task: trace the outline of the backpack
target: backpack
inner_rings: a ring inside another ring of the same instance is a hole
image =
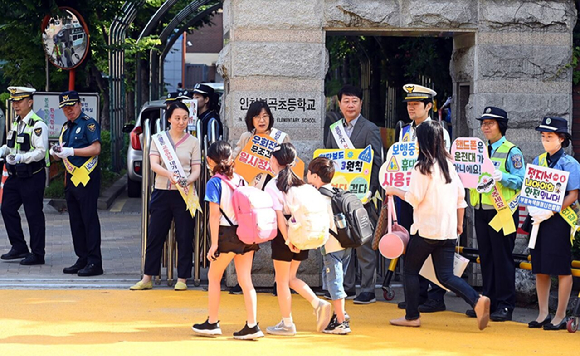
[[[339,242],[343,248],[358,247],[366,243],[373,238],[373,228],[367,212],[359,198],[352,192],[333,187],[332,190],[323,187],[318,191],[323,195],[331,198],[331,203],[334,216],[341,213],[346,217],[346,227],[341,229],[337,226],[337,232],[329,231]]]
[[[243,179],[240,185],[236,186],[225,176],[218,174],[217,176],[229,186],[233,191],[232,197],[236,220],[238,221],[237,236],[244,244],[257,244],[272,240],[276,237],[278,229],[276,213],[273,208],[273,202],[271,196],[267,193],[257,188],[243,185]],[[232,222],[220,208],[220,210],[231,226],[233,226]]]
[[[316,188],[308,184],[296,187],[291,187],[285,195],[286,203],[290,210],[292,215],[288,222],[288,238],[290,242],[300,250],[316,249],[324,245],[328,239],[328,234],[330,223],[327,203],[323,197]]]

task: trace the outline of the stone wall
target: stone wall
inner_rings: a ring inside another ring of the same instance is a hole
[[[409,0],[225,0],[224,5],[224,36],[226,44],[220,55],[218,69],[225,80],[225,96],[223,116],[229,129],[229,139],[233,144],[245,129],[244,116],[250,101],[261,98],[268,100],[274,108],[275,126],[289,133],[302,158],[307,162],[315,149],[321,146],[324,111],[324,79],[328,66],[325,38],[327,32],[361,34],[411,36],[453,36],[454,48],[450,70],[454,84],[454,97],[458,99],[462,87],[465,97],[455,101],[453,111],[456,115],[454,126],[461,135],[480,135],[476,119],[487,105],[503,107],[511,118],[507,138],[522,148],[527,162],[541,152],[541,145],[534,128],[545,115],[561,116],[571,120],[572,104],[571,69],[565,67],[571,60],[572,30],[577,19],[573,1],[460,0],[434,1]],[[520,242],[517,252],[523,252],[525,246]],[[319,273],[306,271],[315,279]]]

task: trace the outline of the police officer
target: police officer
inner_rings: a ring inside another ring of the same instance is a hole
[[[194,85],[193,94],[193,99],[197,99],[197,104],[198,118],[201,122],[201,127],[202,133],[197,133],[203,147],[204,140],[207,139],[207,147],[211,143],[217,141],[223,134],[223,126],[220,120],[219,114],[216,112],[217,106],[217,100],[214,96],[214,89],[207,85],[198,83]],[[216,134],[212,134],[213,131]]]
[[[63,269],[64,274],[77,274],[81,276],[93,276],[102,274],[101,237],[100,223],[97,213],[97,202],[100,186],[100,172],[98,168],[98,156],[101,151],[101,144],[100,127],[96,120],[86,115],[82,110],[79,95],[76,91],[68,91],[60,94],[59,98],[60,104],[67,121],[63,126],[59,140],[59,145],[53,146],[50,151],[51,155],[63,160],[66,179],[65,198],[66,198],[75,253],[78,257],[77,261],[71,266]]]
[[[168,109],[171,104],[177,101],[180,94],[179,92],[171,92],[167,94],[165,102],[166,106],[166,109]]]
[[[426,121],[432,120],[429,115],[433,105],[433,100],[437,93],[432,89],[416,84],[407,84],[402,87],[406,95],[403,101],[407,104],[407,111],[411,122],[402,127],[398,139],[399,142],[416,142],[416,130],[419,125]],[[447,310],[444,301],[445,290],[437,285],[420,276],[420,300],[419,311],[422,313],[431,313]],[[399,223],[409,231],[413,221],[413,209],[411,205],[404,201],[400,201],[398,212]],[[450,151],[450,140],[448,132],[444,129],[444,137],[446,149]],[[397,305],[402,309],[406,309],[406,302],[402,302]]]
[[[488,224],[497,214],[492,201],[491,192],[480,194],[474,189],[470,190],[470,201],[475,210],[475,224],[481,267],[483,283],[483,294],[491,298],[491,309],[490,320],[495,321],[501,321],[512,320],[512,312],[515,306],[516,297],[515,282],[515,266],[512,255],[517,232],[505,235],[503,230],[497,231]],[[482,133],[488,141],[488,153],[495,166],[495,170],[492,176],[496,182],[500,192],[507,203],[518,194],[525,175],[525,163],[521,150],[512,143],[506,140],[505,136],[508,126],[508,119],[507,114],[504,110],[494,107],[486,107],[482,116],[479,119]],[[514,209],[513,216],[514,225],[517,227],[519,223],[519,216],[518,209]],[[473,310],[467,310],[466,315],[475,317]]]
[[[0,157],[5,157],[9,176],[5,183],[1,211],[12,248],[9,252],[0,256],[4,260],[22,259],[19,264],[26,265],[37,265],[44,264],[45,246],[45,217],[43,211],[43,203],[46,175],[45,167],[49,166],[48,151],[48,128],[41,118],[36,115],[32,109],[34,89],[26,87],[9,87],[10,100],[17,116],[7,136],[7,144],[0,148]],[[24,236],[18,209],[23,205],[29,226],[30,236],[30,254]]]

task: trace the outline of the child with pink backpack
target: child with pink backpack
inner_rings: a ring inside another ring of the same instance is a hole
[[[252,283],[251,274],[253,255],[259,248],[256,243],[245,243],[237,236],[239,214],[235,211],[238,205],[234,205],[235,188],[247,185],[243,178],[233,172],[234,163],[231,146],[226,141],[217,141],[210,146],[207,153],[207,163],[214,176],[207,182],[205,200],[209,202],[209,227],[211,239],[211,245],[206,257],[211,261],[208,274],[209,284],[208,290],[209,304],[209,316],[204,323],[194,324],[192,328],[196,334],[214,337],[222,334],[219,324],[218,315],[221,291],[220,282],[227,266],[233,258],[239,284],[242,288],[247,316],[246,325],[239,331],[234,333],[234,338],[247,340],[256,339],[264,336],[258,325],[256,318],[257,310],[257,295]]]
[[[297,157],[296,150],[291,143],[283,143],[273,149],[270,160],[271,169],[277,174],[265,187],[265,191],[271,195],[277,216],[279,233],[272,241],[271,246],[275,272],[278,302],[283,319],[277,325],[266,328],[267,333],[275,335],[292,336],[296,334],[296,327],[292,320],[291,309],[292,300],[290,287],[311,303],[317,317],[317,331],[321,332],[329,323],[331,318],[331,304],[317,297],[306,283],[297,277],[297,273],[300,263],[308,258],[308,248],[317,248],[327,240],[322,240],[320,245],[314,247],[310,246],[300,250],[291,242],[290,237],[293,229],[300,220],[296,210],[304,207],[298,206],[296,196],[304,193],[297,194],[308,190],[310,209],[321,202],[324,215],[320,222],[323,223],[320,228],[326,235],[326,239],[328,234],[328,219],[326,203],[320,193],[312,186],[307,184],[294,173],[291,169]],[[311,236],[312,229],[297,228],[293,230]],[[297,218],[296,223],[291,221],[289,228],[287,220]],[[306,225],[303,220],[302,224]]]

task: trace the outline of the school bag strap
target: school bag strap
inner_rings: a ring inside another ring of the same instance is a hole
[[[222,174],[216,174],[215,176],[219,178],[224,182],[233,190],[241,186],[244,186],[244,182],[241,178],[238,186],[234,185],[229,178]],[[224,211],[222,209],[220,205],[219,209],[221,213],[225,218],[231,226],[235,226]]]

